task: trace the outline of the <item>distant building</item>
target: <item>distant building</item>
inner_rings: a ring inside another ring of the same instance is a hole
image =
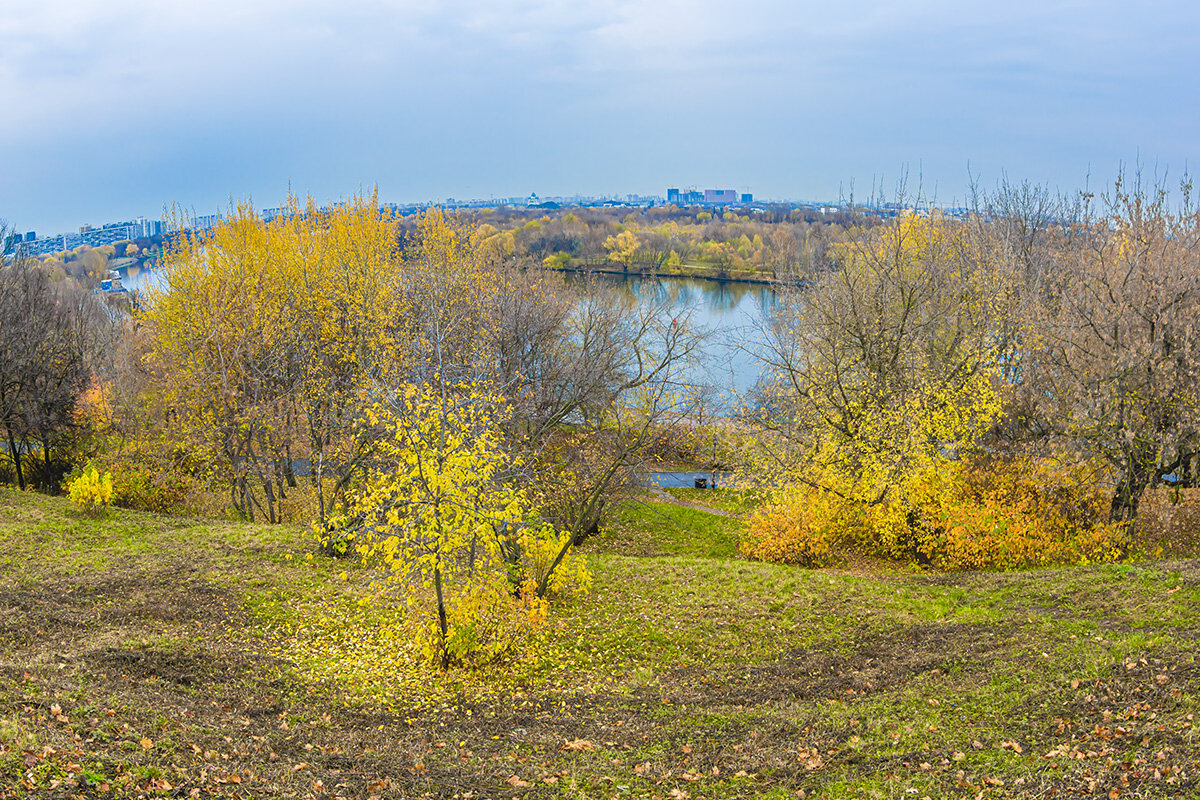
[[[753,195],[750,193],[744,193],[740,195],[740,202],[746,204],[753,202]]]
[[[677,188],[667,188],[666,199],[668,204],[674,204],[678,205],[680,202],[680,190]]]
[[[718,205],[736,203],[738,195],[736,191],[732,189],[707,189],[704,193],[704,202],[707,204]]]
[[[201,215],[194,218],[191,223],[190,228],[196,230],[208,230],[218,225],[223,217],[219,214],[213,214],[209,215]]]

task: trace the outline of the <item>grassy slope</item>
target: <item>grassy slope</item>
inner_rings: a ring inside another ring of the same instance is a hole
[[[0,797],[112,795],[384,796],[677,797],[918,797],[1111,796],[1198,796],[1200,672],[1195,656],[1200,635],[1200,561],[1179,561],[1004,574],[814,571],[740,561],[734,555],[737,522],[660,502],[630,507],[614,529],[586,547],[596,580],[592,595],[561,608],[547,640],[524,665],[525,686],[509,680],[492,687],[508,699],[484,699],[486,686],[450,683],[463,697],[428,711],[337,704],[346,688],[314,682],[302,664],[277,656],[282,636],[321,610],[371,622],[351,601],[367,593],[368,572],[343,562],[303,559],[307,538],[297,529],[169,518],[115,511],[93,521],[59,500],[0,490]]]

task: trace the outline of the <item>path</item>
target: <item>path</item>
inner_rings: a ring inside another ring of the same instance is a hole
[[[652,495],[661,500],[679,506],[687,507],[720,516],[735,519],[742,519],[739,515],[720,509],[705,505],[682,500],[674,496],[660,487],[656,486],[649,486],[649,490]]]

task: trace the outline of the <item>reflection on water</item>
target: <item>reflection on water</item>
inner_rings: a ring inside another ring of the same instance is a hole
[[[773,312],[778,301],[774,288],[767,285],[716,281],[692,278],[632,276],[602,274],[590,276],[599,281],[615,285],[628,303],[666,303],[675,316],[687,315],[693,325],[709,334],[699,363],[682,378],[688,383],[711,388],[716,394],[710,408],[717,413],[729,413],[754,385],[759,375],[760,365],[756,357],[764,341],[764,324]]]
[[[716,281],[681,277],[672,278],[599,274],[588,277],[616,287],[623,301],[631,306],[643,303],[662,303],[668,306],[673,316],[688,318],[695,327],[708,333],[703,352],[697,364],[680,377],[688,384],[711,388],[715,394],[709,406],[709,412],[729,413],[754,385],[759,375],[760,365],[756,357],[764,342],[764,323],[774,311],[778,301],[774,288],[766,285]],[[130,291],[143,290],[162,283],[163,271],[134,266],[122,272],[122,284]]]
[[[161,270],[141,267],[137,265],[133,265],[126,268],[119,270],[123,287],[128,291],[144,291],[152,287],[156,288],[160,286],[163,279],[163,274]]]

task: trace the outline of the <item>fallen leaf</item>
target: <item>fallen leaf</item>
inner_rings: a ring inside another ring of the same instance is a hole
[[[577,751],[589,751],[594,749],[594,744],[588,740],[578,739],[566,742],[563,747],[564,750]]]
[[[148,738],[141,738],[141,746],[145,749],[152,749],[154,745],[152,741]]]
[[[506,779],[505,783],[511,787],[527,787],[529,784],[514,773]]]

